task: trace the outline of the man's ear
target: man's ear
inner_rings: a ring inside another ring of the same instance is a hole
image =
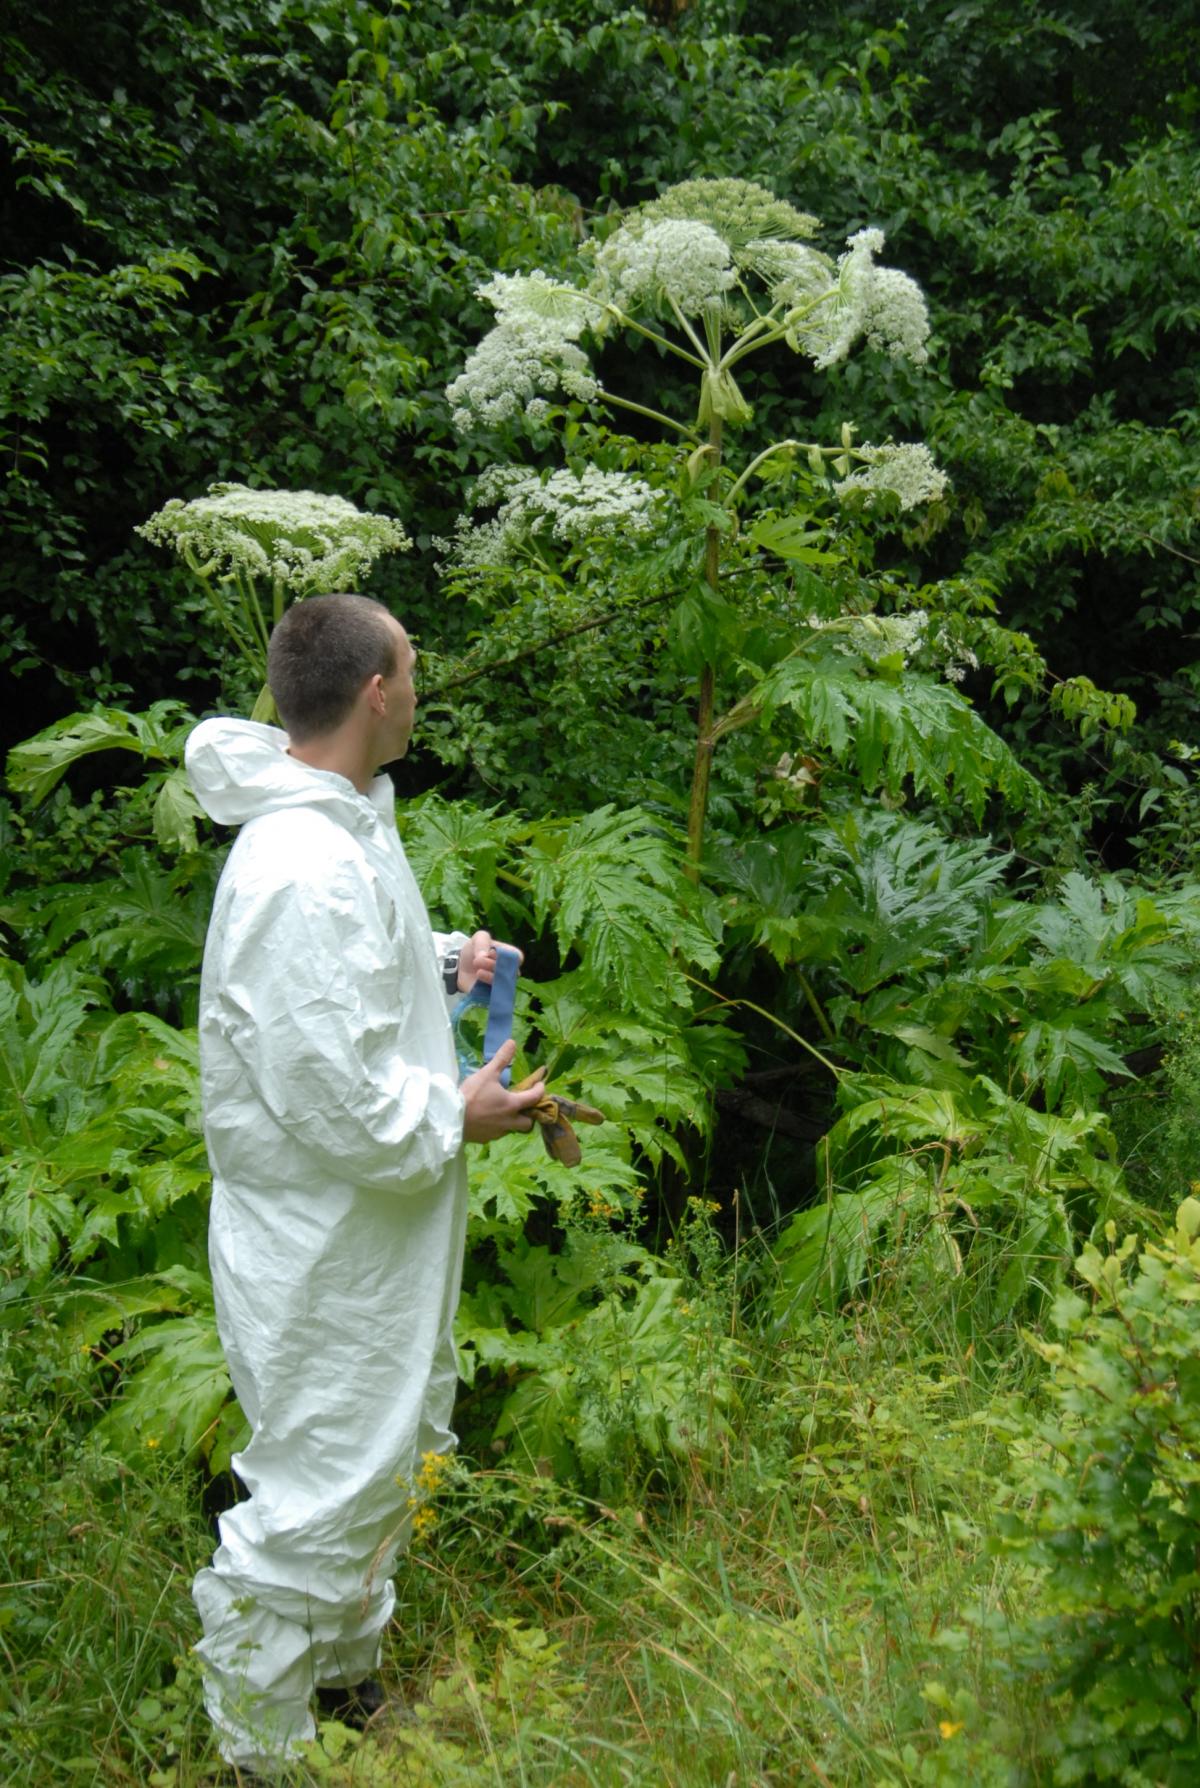
[[[368,705],[371,712],[381,716],[386,712],[386,696],[384,690],[384,679],[381,673],[375,673],[367,682],[365,689]]]

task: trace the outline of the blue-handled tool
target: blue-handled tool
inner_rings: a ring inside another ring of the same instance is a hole
[[[455,1031],[456,1049],[461,1076],[470,1074],[489,1061],[512,1033],[516,986],[520,959],[519,952],[508,945],[496,944],[496,961],[491,986],[477,980],[451,1011],[451,1024]],[[488,1012],[483,1043],[482,1063],[474,1059],[460,1036],[460,1019],[471,1006],[483,1006]],[[499,1077],[507,1088],[511,1078],[511,1069],[504,1069]]]

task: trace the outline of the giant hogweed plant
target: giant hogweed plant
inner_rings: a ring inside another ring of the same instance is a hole
[[[236,682],[259,689],[251,718],[273,721],[275,712],[265,680],[269,632],[291,600],[353,588],[382,553],[412,546],[401,525],[391,518],[364,513],[343,498],[307,491],[257,490],[237,483],[217,483],[198,499],[172,499],[136,530],[150,542],[173,549],[196,580],[231,649]],[[131,803],[131,821],[168,852],[195,851],[200,813],[180,765],[183,744],[196,719],[180,702],[162,700],[140,715],[108,706],[69,715],[12,749],[6,762],[9,785],[36,806],[50,794],[73,764],[92,754],[116,749],[141,757],[144,775]]]
[[[948,483],[922,442],[860,443],[848,421],[834,442],[788,438],[739,452],[734,441],[754,418],[747,377],[756,356],[785,350],[826,371],[859,346],[920,367],[926,359],[929,320],[920,290],[906,274],[878,263],[882,233],[860,229],[836,260],[810,245],[817,221],[752,182],[689,180],[629,212],[613,233],[587,247],[590,276],[574,284],[539,271],[497,275],[479,291],[497,319],[448,390],[458,428],[481,436],[526,427],[543,450],[560,423],[569,463],[549,471],[499,464],[478,479],[472,503],[487,519],[460,518],[446,554],[452,582],[489,607],[487,653],[543,629],[542,650],[605,626],[645,645],[664,633],[677,662],[695,681],[695,732],[687,812],[687,854],[696,874],[703,851],[713,754],[721,738],[757,723],[789,728],[797,751],[815,749],[850,766],[865,788],[897,791],[908,780],[933,800],[953,794],[978,814],[992,788],[1019,805],[1034,797],[1035,785],[954,684],[985,653],[1008,692],[1037,681],[1045,668],[1030,642],[986,618],[987,593],[944,592],[934,616],[906,589],[891,590],[892,612],[879,612],[878,594],[857,572],[866,530],[943,504]],[[616,339],[637,343],[681,367],[695,381],[695,413],[675,416],[602,384],[594,359]],[[582,411],[633,413],[675,447],[644,449],[579,421]],[[612,596],[611,614],[587,614],[581,588]],[[764,481],[777,500],[762,504]]]

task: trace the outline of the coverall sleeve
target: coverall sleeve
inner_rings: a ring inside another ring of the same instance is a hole
[[[333,1179],[403,1193],[420,1193],[434,1186],[462,1145],[464,1105],[453,1073],[428,1065],[453,1062],[442,1001],[427,960],[422,973],[415,957],[430,950],[426,925],[401,913],[399,937],[386,924],[374,889],[348,864],[336,864],[280,882],[258,881],[244,888],[225,928],[219,1023],[258,1100],[274,1120]]]

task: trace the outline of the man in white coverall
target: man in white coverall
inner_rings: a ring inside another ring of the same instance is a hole
[[[495,949],[489,934],[435,936],[395,829],[393,785],[377,769],[406,753],[414,721],[413,650],[402,626],[377,602],[349,595],[305,599],[286,613],[271,638],[268,679],[286,731],[232,718],[203,721],[188,739],[187,764],[194,792],[212,819],[241,828],[218,887],[204,958],[199,1022],[205,1130],[213,1177],[210,1252],[219,1327],[235,1388],[253,1436],[233,1462],[249,1496],[222,1517],[214,1563],[195,1578],[207,1703],[225,1760],[250,1770],[274,1770],[316,1732],[309,1701],[323,1687],[359,1720],[383,1699],[371,1677],[395,1598],[390,1573],[409,1536],[408,1495],[423,1453],[449,1450],[456,1371],[452,1334],[464,1248],[467,1190],[462,1145],[529,1128],[541,1085],[510,1093],[499,1077],[514,1055],[511,1042],[461,1086],[448,1014],[453,989],[490,981]]]

